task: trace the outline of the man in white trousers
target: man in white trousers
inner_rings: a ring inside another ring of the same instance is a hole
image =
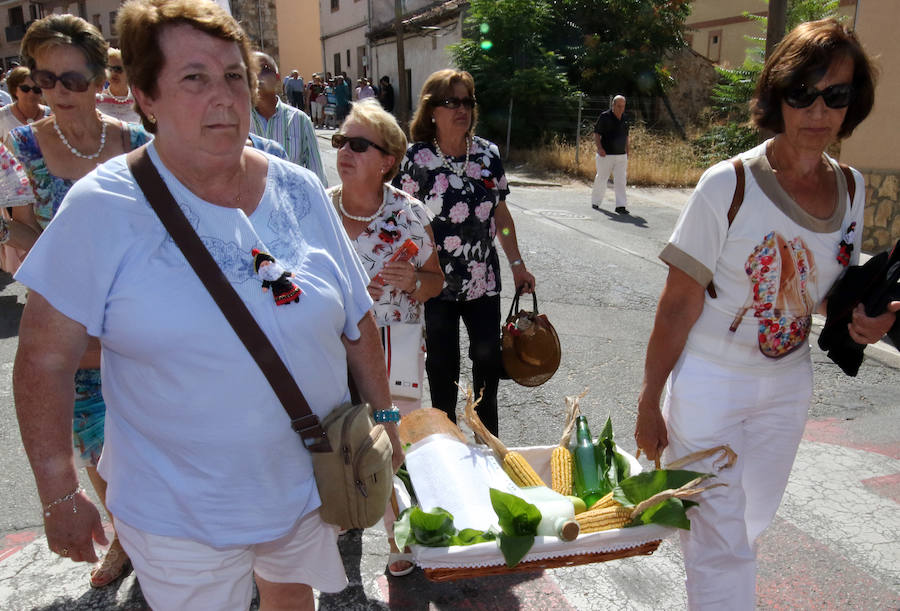
[[[626,185],[627,163],[629,149],[628,126],[624,116],[626,101],[623,95],[615,95],[611,109],[601,113],[594,130],[594,134],[597,151],[595,162],[597,171],[592,189],[592,209],[600,210],[610,173],[612,173],[616,200],[615,211],[626,216],[629,212],[626,207]]]

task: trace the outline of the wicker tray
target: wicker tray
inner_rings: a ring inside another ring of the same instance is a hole
[[[604,552],[587,553],[546,559],[521,562],[517,566],[510,568],[505,565],[469,568],[465,567],[455,568],[425,568],[424,573],[427,579],[433,582],[443,582],[471,578],[539,571],[546,569],[575,566],[619,559],[633,556],[650,555],[656,551],[662,540],[657,540],[646,543],[634,548]]]
[[[439,582],[496,575],[504,575],[609,561],[627,557],[651,555],[659,546],[662,540],[674,534],[678,529],[656,525],[646,525],[580,535],[576,540],[566,543],[552,537],[537,537],[531,550],[519,564],[511,568],[506,566],[501,553],[494,543],[484,543],[471,546],[443,548],[431,548],[415,545],[410,546],[414,562],[421,567],[429,580]],[[553,445],[522,448],[517,448],[545,481],[549,481],[549,460]],[[400,479],[395,479],[395,488],[400,511],[409,506],[410,500]],[[632,473],[640,472],[641,466],[632,456],[625,453],[632,467]]]

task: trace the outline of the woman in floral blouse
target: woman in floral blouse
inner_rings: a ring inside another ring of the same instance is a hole
[[[338,149],[337,164],[342,184],[328,191],[351,241],[370,278],[368,291],[375,303],[373,308],[377,324],[385,337],[395,337],[404,331],[414,333],[414,354],[399,355],[394,348],[391,358],[393,366],[401,359],[414,365],[420,389],[424,375],[424,343],[422,337],[422,304],[440,292],[443,282],[427,211],[421,203],[408,194],[387,184],[396,174],[407,145],[406,137],[394,118],[373,99],[355,102],[340,130],[332,136],[332,145]],[[402,554],[394,542],[392,525],[395,517],[389,506],[384,519],[391,547],[388,568],[393,576],[407,575],[414,569],[410,554]],[[392,401],[404,415],[421,406],[421,400],[392,393]],[[416,252],[407,260],[395,260],[409,240]],[[386,351],[392,350],[386,342]]]
[[[432,224],[441,268],[445,277],[443,292],[425,304],[426,335],[428,348],[426,366],[433,406],[444,410],[452,421],[456,422],[457,384],[460,372],[459,321],[463,320],[468,331],[474,388],[477,396],[483,392],[478,414],[492,433],[498,433],[497,394],[500,375],[500,268],[494,238],[498,238],[510,264],[515,285],[531,292],[536,280],[527,270],[520,255],[513,221],[505,201],[508,187],[498,149],[494,144],[474,135],[476,119],[474,80],[468,72],[447,69],[433,73],[423,85],[419,105],[410,128],[414,143],[407,151],[393,184],[423,201],[433,215]]]

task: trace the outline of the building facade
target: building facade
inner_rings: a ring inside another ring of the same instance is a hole
[[[321,40],[324,69],[333,74],[344,72],[354,81],[364,75],[377,82],[382,76],[388,76],[397,91],[399,80],[397,57],[396,0],[318,0],[321,14]],[[415,108],[421,87],[427,77],[433,72],[453,65],[446,47],[461,40],[464,11],[468,4],[467,0],[403,0],[400,20],[403,34],[406,81],[410,95],[410,109]]]
[[[748,48],[762,44],[752,39],[765,38],[765,28],[753,16],[760,17],[768,15],[767,0],[693,0],[691,14],[686,20],[686,38],[692,49],[716,64],[729,68],[737,68],[743,63]],[[840,0],[839,13],[844,16],[852,19],[856,10],[857,0]]]
[[[53,13],[71,13],[79,16],[95,25],[112,46],[117,46],[118,39],[115,29],[115,19],[121,2],[117,0],[83,0],[72,2],[53,0],[38,2],[19,0],[0,1],[0,26],[2,33],[0,40],[0,62],[4,71],[20,62],[19,55],[20,45],[28,26],[34,21]]]
[[[277,16],[277,36],[279,47],[279,67],[284,75],[289,75],[291,70],[296,69],[307,82],[313,74],[324,70],[321,51],[320,34],[319,0],[275,0]]]

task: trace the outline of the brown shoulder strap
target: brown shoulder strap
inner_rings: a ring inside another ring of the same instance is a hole
[[[839,167],[844,175],[849,195],[849,206],[852,207],[856,189],[855,179],[849,166],[839,162]]]
[[[728,226],[730,228],[744,200],[745,186],[745,172],[743,163],[737,156],[731,160],[736,174],[737,181],[731,204],[727,214]]]
[[[745,172],[743,163],[738,157],[734,157],[731,161],[736,173],[736,185],[731,204],[727,214],[728,229],[730,228],[743,202],[745,190]],[[707,287],[707,291],[711,298],[716,298],[717,296],[713,282],[711,280]]]
[[[127,164],[139,186],[168,232],[248,350],[269,382],[291,419],[291,426],[301,437],[306,448],[312,452],[331,452],[330,444],[318,418],[312,411],[293,377],[272,345],[197,234],[172,196],[151,160],[145,144],[127,154]]]

